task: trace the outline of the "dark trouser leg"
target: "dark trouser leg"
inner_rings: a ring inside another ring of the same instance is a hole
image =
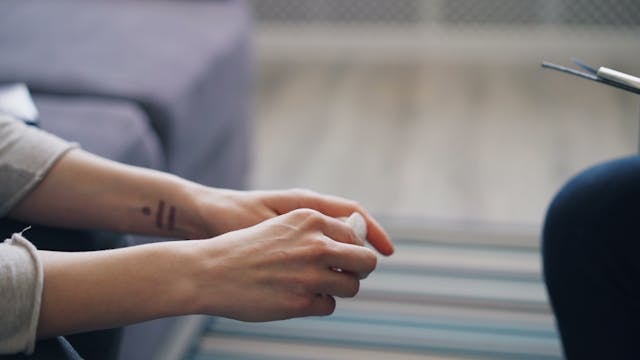
[[[640,359],[640,233],[640,157],[632,157],[611,162],[591,168],[572,179],[558,194],[551,204],[546,217],[543,233],[543,263],[546,283],[567,359]]]
[[[50,360],[54,359],[67,360],[75,360],[82,359],[78,353],[68,342],[63,336],[54,338],[38,341],[36,347],[35,352],[29,356],[21,354],[15,355],[0,355],[0,360]]]
[[[77,231],[39,226],[34,226],[23,235],[39,249],[44,250],[69,251],[92,251],[127,246],[128,244],[126,236],[111,233],[87,231]],[[97,359],[112,360],[117,358],[122,333],[122,329],[118,328],[71,335],[64,337],[81,356],[87,359]],[[37,359],[60,358],[65,359],[70,357],[58,357],[65,352],[63,339],[49,339],[36,343],[36,353],[34,357],[26,357],[16,356],[15,359]],[[28,224],[0,218],[0,235],[2,239],[10,237],[12,233],[24,230]]]

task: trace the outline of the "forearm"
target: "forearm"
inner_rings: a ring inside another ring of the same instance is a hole
[[[125,165],[101,158],[80,150],[73,150],[62,157],[51,169],[43,181],[10,212],[11,217],[30,222],[73,228],[98,229],[173,237],[188,238],[205,235],[202,230],[203,222],[194,203],[197,198],[196,194],[202,187],[196,184],[166,173]]]
[[[344,199],[303,191],[243,192],[206,187],[166,173],[117,163],[77,149],[64,154],[48,172],[43,180],[12,209],[9,216],[25,221],[60,227],[106,230],[190,239],[211,237],[227,232],[252,226],[268,219],[301,208],[315,209],[328,216],[341,217],[348,216],[355,212],[361,213],[367,222],[368,240],[377,250],[386,255],[393,253],[393,245],[381,226],[357,203]]]
[[[117,326],[167,316],[198,313],[232,318],[247,321],[266,321],[313,315],[329,315],[335,307],[334,296],[354,297],[359,288],[360,275],[366,275],[375,269],[377,259],[375,253],[362,245],[348,225],[341,221],[312,210],[303,209],[270,219],[250,228],[226,233],[216,238],[193,241],[162,242],[127,248],[103,251],[74,253],[40,252],[44,273],[44,283],[38,330],[38,336],[43,337]]]
[[[114,327],[161,317],[193,313],[192,300],[195,292],[190,281],[193,277],[193,270],[198,263],[194,248],[181,242],[165,242],[120,249],[96,252],[68,253],[40,251],[39,255],[42,260],[44,272],[44,285],[38,329],[39,338],[97,329]]]

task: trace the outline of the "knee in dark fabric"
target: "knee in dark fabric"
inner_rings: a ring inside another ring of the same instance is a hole
[[[570,359],[595,358],[637,358],[636,334],[640,331],[640,310],[637,292],[640,273],[636,254],[640,238],[640,230],[636,220],[640,212],[640,157],[631,157],[595,166],[582,172],[569,181],[557,194],[548,209],[543,230],[543,266],[545,281],[561,335],[566,357]]]
[[[636,234],[640,235],[636,225],[640,212],[640,157],[634,156],[594,166],[575,176],[560,190],[550,205],[546,215],[543,231],[543,254],[546,260],[556,252],[574,257],[579,256],[599,257],[606,256],[617,258],[621,261],[629,257],[631,251],[637,250],[637,241],[629,241]]]

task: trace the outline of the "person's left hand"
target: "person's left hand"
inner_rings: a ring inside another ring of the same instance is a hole
[[[334,196],[324,195],[312,191],[298,189],[274,191],[239,191],[223,189],[214,189],[216,191],[198,195],[199,210],[207,228],[207,234],[200,234],[206,236],[217,235],[255,225],[273,217],[291,212],[297,209],[307,208],[315,210],[332,217],[346,217],[358,211],[364,218],[367,223],[367,239],[376,250],[385,255],[391,255],[394,250],[392,242],[378,222],[360,205],[354,201]]]

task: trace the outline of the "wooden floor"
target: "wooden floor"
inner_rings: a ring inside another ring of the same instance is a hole
[[[386,62],[332,59],[320,61],[273,60],[260,62],[257,71],[255,165],[252,177],[252,188],[304,187],[357,199],[377,214],[445,220],[537,225],[541,222],[546,207],[556,190],[575,172],[595,162],[636,152],[640,98],[615,89],[540,68],[538,62],[504,65],[451,63],[422,61]],[[623,70],[639,73],[640,68]]]

